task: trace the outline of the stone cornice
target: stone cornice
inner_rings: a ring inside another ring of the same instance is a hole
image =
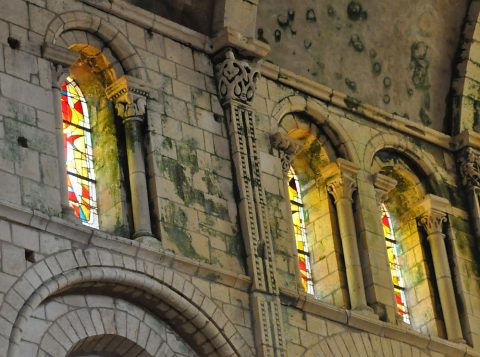
[[[451,136],[445,134],[409,120],[400,116],[390,113],[372,105],[360,102],[342,92],[337,91],[327,86],[321,84],[271,63],[263,60],[259,68],[263,76],[305,93],[309,95],[347,111],[357,113],[374,122],[408,135],[412,137],[418,138],[445,149],[451,150]]]
[[[55,216],[49,216],[41,212],[12,204],[4,202],[0,202],[0,218],[18,224],[25,225],[32,228],[62,237],[73,242],[78,246],[93,246],[107,249],[111,251],[130,256],[145,259],[155,263],[161,262],[167,266],[174,267],[177,271],[207,279],[213,276],[218,277],[217,281],[221,283],[246,292],[249,288],[251,283],[250,277],[221,269],[206,263],[196,261],[173,253],[165,250],[154,250],[150,249],[148,244],[141,243],[137,241],[109,234],[96,229],[92,229],[79,223],[70,222]]]
[[[465,344],[455,343],[438,337],[425,335],[415,331],[407,327],[396,325],[373,318],[368,315],[337,307],[327,303],[322,302],[307,294],[299,294],[293,290],[282,288],[280,291],[280,298],[286,301],[285,305],[296,308],[304,312],[342,324],[349,326],[355,329],[409,344],[423,350],[427,348],[432,351],[435,351],[446,355],[457,356],[480,357],[480,354]]]

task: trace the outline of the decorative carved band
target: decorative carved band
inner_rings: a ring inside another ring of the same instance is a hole
[[[223,103],[230,100],[236,100],[243,103],[250,104],[254,97],[256,86],[256,82],[260,75],[259,71],[251,67],[251,66],[248,62],[237,60],[232,50],[228,50],[225,55],[225,59],[216,66],[216,75],[218,88],[218,92]]]
[[[419,222],[425,229],[427,235],[436,234],[438,233],[443,234],[443,223],[447,222],[447,217],[445,212],[436,211],[432,210],[432,211],[426,213],[420,217]]]
[[[472,148],[467,147],[462,153],[459,159],[458,158],[459,169],[461,176],[463,185],[468,188],[480,188],[480,152]]]

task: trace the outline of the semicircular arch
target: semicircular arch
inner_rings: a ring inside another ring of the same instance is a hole
[[[7,357],[18,356],[18,350],[24,328],[35,308],[51,296],[82,286],[105,284],[111,284],[115,286],[123,286],[134,290],[133,296],[142,296],[150,300],[154,297],[173,310],[170,314],[158,311],[158,315],[168,322],[175,322],[176,331],[181,335],[193,328],[204,336],[207,342],[202,344],[202,350],[206,348],[226,356],[253,356],[252,350],[227,316],[214,302],[180,274],[166,267],[156,265],[138,258],[136,264],[132,260],[130,264],[118,255],[115,260],[111,253],[103,249],[89,248],[85,250],[80,249],[63,251],[51,256],[31,266],[15,284],[7,292],[0,308],[0,314],[8,323],[10,338]],[[13,318],[8,312],[6,304],[13,301],[20,308]],[[37,271],[42,271],[43,281],[38,278]]]
[[[106,20],[92,14],[81,12],[66,12],[55,17],[50,23],[47,29],[44,39],[45,43],[68,48],[72,45],[76,44],[79,40],[88,42],[88,37],[81,39],[76,36],[62,38],[62,34],[70,32],[81,31],[91,34],[100,39],[113,53],[126,73],[140,79],[147,79],[145,67],[139,55],[126,36],[119,31],[116,27]]]
[[[327,107],[319,101],[312,98],[307,98],[297,95],[292,95],[281,100],[273,109],[271,115],[276,121],[281,129],[282,119],[289,114],[296,113],[305,113],[312,119],[313,123],[319,126],[325,133],[337,152],[346,159],[356,163],[360,162],[358,156],[352,145],[352,140],[337,118],[329,112]]]

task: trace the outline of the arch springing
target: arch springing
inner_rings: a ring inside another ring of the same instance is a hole
[[[399,251],[398,242],[395,237],[389,212],[384,204],[381,205],[381,218],[386,245],[391,275],[394,288],[395,304],[396,302],[397,313],[402,319],[406,323],[410,324],[410,317],[406,299],[404,278],[403,278],[399,263]]]
[[[314,294],[310,258],[310,253],[308,247],[305,223],[305,214],[299,182],[292,167],[290,167],[288,174],[288,189],[295,236],[302,284],[306,292],[310,294]]]
[[[67,77],[61,86],[61,100],[65,156],[66,160],[67,178],[68,198],[70,207],[73,208],[74,214],[86,225],[95,228],[99,228],[98,219],[95,176],[93,163],[92,142],[90,120],[87,104],[81,90],[78,85],[71,77]]]

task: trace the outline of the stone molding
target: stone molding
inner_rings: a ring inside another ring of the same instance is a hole
[[[469,189],[480,189],[480,151],[476,150],[471,147],[466,147],[460,154],[458,159],[459,169],[462,181],[462,185]]]
[[[340,158],[331,163],[321,170],[321,174],[326,183],[327,191],[334,197],[335,201],[346,199],[352,201],[353,192],[357,189],[357,182],[356,180],[359,169],[355,164],[345,159]]]
[[[428,348],[429,350],[453,356],[459,355],[469,357],[480,357],[480,353],[475,351],[472,347],[433,336],[422,334],[405,326],[400,326],[379,320],[375,315],[370,315],[334,306],[318,300],[311,296],[304,294],[299,296],[297,292],[286,288],[280,288],[281,299],[285,297],[289,305],[301,310],[302,312],[330,320],[350,327],[359,330],[382,336],[401,342],[407,343],[423,350]]]
[[[289,87],[303,92],[324,102],[329,103],[348,112],[352,112],[359,113],[371,121],[393,129],[398,132],[406,134],[412,137],[418,138],[447,150],[451,150],[451,137],[447,135],[397,115],[385,111],[379,108],[369,104],[356,101],[344,93],[338,91],[266,61],[262,61],[260,65],[260,71],[264,77],[276,81]]]
[[[397,180],[394,179],[388,176],[384,175],[380,173],[373,174],[373,179],[376,195],[377,204],[380,205],[386,201],[388,197],[389,192],[393,190],[397,184]]]
[[[261,74],[249,63],[237,59],[232,49],[228,49],[225,54],[225,59],[220,63],[216,65],[216,73],[218,93],[222,102],[226,102],[231,100],[235,100],[242,103],[250,105],[255,94],[256,86],[256,82]]]

